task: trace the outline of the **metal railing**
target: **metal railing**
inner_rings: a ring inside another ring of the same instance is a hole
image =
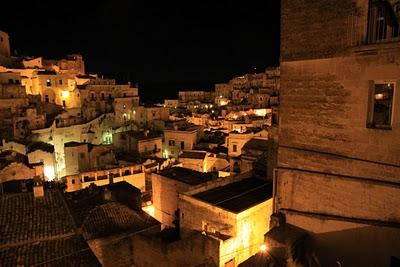
[[[347,46],[357,46],[380,43],[393,42],[400,41],[400,30],[398,18],[394,12],[390,7],[380,6],[374,6],[370,7],[368,13],[368,17],[366,18],[357,14],[352,14],[347,17],[347,28],[346,37],[342,39]]]

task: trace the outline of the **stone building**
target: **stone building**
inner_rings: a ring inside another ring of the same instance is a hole
[[[23,108],[20,114],[15,114],[13,117],[13,137],[19,139],[23,139],[27,137],[31,134],[33,130],[41,129],[45,128],[46,119],[46,115],[42,112],[38,114],[38,110],[34,107],[30,107],[28,108]]]
[[[32,78],[32,94],[36,95],[40,94],[42,102],[47,103],[53,103],[61,106],[65,108],[75,108],[81,106],[80,95],[79,90],[77,90],[73,81],[68,74],[62,74],[52,70],[39,70]]]
[[[267,139],[256,138],[252,138],[247,142],[246,142],[242,148],[240,170],[241,173],[252,171],[257,173],[264,177],[267,175],[267,165],[268,153],[270,150],[270,141]]]
[[[11,54],[10,51],[10,47],[9,36],[6,32],[0,31],[0,56],[5,58],[9,58]],[[1,64],[1,60],[0,62]]]
[[[217,266],[236,266],[258,252],[260,246],[264,241],[264,235],[269,229],[269,217],[272,213],[272,183],[257,179],[253,177],[245,176],[232,179],[228,178],[218,181],[212,181],[202,186],[183,193],[179,195],[179,203],[181,234],[183,238],[194,231],[201,232],[203,235],[212,237],[219,241],[219,246],[217,250],[219,255]]]
[[[182,126],[174,125],[173,128],[169,128],[164,130],[164,147],[163,156],[167,157],[171,156],[177,158],[179,154],[182,150],[192,150],[198,141],[199,141],[203,134],[203,127],[195,125],[186,125]]]
[[[42,60],[42,65],[44,68],[57,71],[59,73],[66,73],[72,75],[80,75],[85,74],[85,68],[84,61],[82,55],[78,54],[71,54],[66,56],[66,58],[51,60],[45,60],[47,59]],[[32,64],[32,60],[30,63]]]
[[[164,102],[164,106],[170,108],[174,109],[174,108],[176,109],[179,105],[179,100],[177,99],[165,99]]]
[[[214,177],[210,174],[200,172],[180,167],[173,167],[175,168],[166,169],[158,173],[153,173],[152,176],[153,203],[155,211],[155,218],[161,222],[164,227],[177,227],[174,222],[179,218],[178,203],[178,195],[188,190],[194,186],[197,186],[210,180]]]
[[[43,163],[29,164],[26,156],[18,153],[10,150],[0,153],[0,182],[3,183],[11,181],[15,181],[17,180],[23,182],[27,180],[33,180],[34,178],[38,178],[42,180],[44,179],[44,172]]]
[[[206,100],[212,101],[210,100],[212,99],[206,99],[207,92],[203,91],[179,91],[178,96],[179,96],[179,100],[180,102],[184,102],[197,101],[202,102]]]
[[[169,109],[168,107],[164,107],[150,106],[151,107],[143,106],[137,106],[133,108],[132,115],[130,118],[131,120],[138,129],[145,129],[149,128],[152,129],[156,128],[156,124],[159,122],[164,122],[169,120]]]
[[[267,140],[268,138],[268,132],[265,130],[258,128],[254,128],[248,127],[250,128],[246,128],[246,130],[242,132],[238,131],[231,131],[226,139],[226,145],[228,148],[228,155],[231,157],[237,157],[241,155],[243,146],[251,139],[253,138],[257,138]]]
[[[148,156],[152,155],[153,156],[161,157],[162,151],[162,138],[159,133],[147,131],[129,131],[114,133],[113,136],[113,146],[118,149],[125,152],[135,152],[141,155]]]
[[[227,159],[216,154],[205,151],[191,150],[193,151],[184,151],[180,154],[178,159],[184,168],[186,168],[201,172],[214,172],[229,169],[229,162]]]
[[[2,130],[2,134],[1,134],[3,138],[10,138],[14,136],[13,131],[9,131],[9,129],[13,129],[15,124],[14,123],[15,118],[19,116],[28,105],[28,99],[25,90],[24,86],[21,85],[21,77],[18,73],[10,72],[0,72],[0,122]]]
[[[58,177],[58,175],[54,149],[54,146],[46,143],[40,142],[33,142],[28,145],[26,154],[28,158],[29,164],[42,163],[43,165],[44,176],[45,180],[50,181]]]
[[[59,127],[54,123],[48,128],[41,129],[32,131],[31,140],[34,141],[39,141],[48,143],[54,146],[56,157],[58,177],[66,176],[65,170],[66,166],[65,161],[64,144],[70,142],[89,143],[94,145],[109,144],[110,133],[114,124],[114,114],[103,114],[97,118],[84,124],[74,125],[66,127]]]
[[[101,145],[96,146],[88,143],[69,142],[64,144],[65,162],[66,170],[64,175],[72,175],[87,171],[92,170],[109,165],[116,164],[116,160],[113,152],[111,146]]]
[[[128,183],[143,192],[145,191],[145,174],[141,165],[137,163],[136,165],[126,166],[121,166],[108,168],[104,168],[97,170],[82,172],[78,174],[64,177],[67,186],[66,191],[69,192],[80,190],[89,187],[93,184],[97,186],[102,186],[123,181]]]
[[[278,165],[276,172],[276,190],[274,211],[284,214],[286,223],[308,231],[315,241],[315,250],[322,266],[390,266],[400,259],[400,198],[400,138],[400,114],[399,97],[400,57],[398,17],[393,15],[398,10],[391,6],[391,1],[366,0],[356,1],[298,1],[286,0],[282,2],[281,33],[281,86],[280,99]]]

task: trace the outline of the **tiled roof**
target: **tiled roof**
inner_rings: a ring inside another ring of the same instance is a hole
[[[68,193],[64,195],[69,208],[76,224],[81,230],[86,239],[91,239],[110,235],[135,231],[144,229],[151,226],[158,225],[160,223],[145,213],[137,210],[133,210],[135,201],[137,201],[136,197],[141,195],[140,190],[125,182],[119,182],[105,186],[90,187],[84,190]],[[120,202],[105,200],[105,193],[114,191],[123,192],[130,203],[123,203],[122,199],[119,200]]]
[[[33,193],[25,193],[5,195],[0,198],[0,244],[5,245],[25,241],[43,239],[61,235],[70,234],[74,232],[74,225],[62,200],[61,193],[56,190],[45,190],[45,196],[42,198],[34,198]]]
[[[44,197],[35,199],[32,192],[27,193],[7,194],[0,197],[0,252],[1,266],[31,266],[35,265],[54,266],[100,266],[99,262],[93,254],[82,236],[75,234],[75,226],[71,217],[64,203],[61,192],[56,189],[46,189]]]
[[[98,206],[91,211],[83,223],[82,228],[82,233],[86,239],[92,239],[121,233],[128,234],[144,230],[148,228],[158,226],[159,224],[155,219],[143,212],[137,212],[117,202],[111,202]]]
[[[73,193],[65,194],[57,189],[45,189],[44,197],[34,198],[33,192],[1,195],[0,200],[0,266],[31,266],[35,265],[52,266],[101,266],[83,238],[89,239],[118,234],[136,233],[151,228],[160,227],[160,223],[139,209],[135,211],[129,203],[136,201],[135,197],[138,193],[140,203],[140,190],[124,182],[122,182],[99,188],[107,189],[112,195],[110,200],[105,199],[104,190],[94,190],[91,186],[89,191],[84,191],[77,194]]]
[[[0,252],[1,266],[34,266],[32,265],[48,266],[101,266],[97,259],[88,246],[82,236],[74,235],[68,237],[25,244],[18,246],[12,246],[0,248]]]

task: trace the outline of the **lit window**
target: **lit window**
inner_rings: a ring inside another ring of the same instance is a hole
[[[386,82],[384,83],[373,83],[370,89],[370,94],[367,127],[372,128],[391,129],[392,119],[393,100],[395,84],[392,82]]]
[[[51,86],[51,80],[49,79],[47,79],[46,84],[46,86]]]

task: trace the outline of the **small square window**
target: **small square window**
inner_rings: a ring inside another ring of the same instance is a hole
[[[237,152],[237,145],[235,144],[233,144],[233,152]]]
[[[368,117],[367,126],[368,128],[391,129],[392,121],[393,100],[395,84],[394,82],[373,82],[370,89],[369,102]]]

